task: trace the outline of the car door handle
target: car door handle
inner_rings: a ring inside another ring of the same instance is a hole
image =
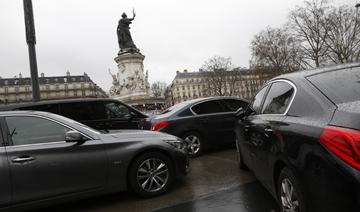
[[[270,137],[273,132],[272,128],[270,127],[266,127],[264,130],[265,133],[264,133],[266,137]]]
[[[21,156],[13,159],[12,158],[12,162],[15,163],[22,163],[32,161],[36,159],[34,157],[26,156]]]
[[[244,131],[247,132],[248,132],[250,127],[252,126],[249,125],[244,125]]]

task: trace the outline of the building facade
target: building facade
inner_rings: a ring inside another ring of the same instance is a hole
[[[95,84],[85,72],[84,75],[71,75],[68,71],[65,76],[55,76],[47,77],[42,73],[39,79],[41,100],[65,99],[68,98],[100,98],[107,97],[107,95],[96,83]],[[19,77],[9,78],[0,78],[0,104],[7,104],[14,103],[27,102],[32,101],[32,94],[31,79],[27,77],[23,78],[21,74],[19,74]]]
[[[177,71],[175,78],[167,88],[165,93],[166,105],[170,106],[184,101],[202,97],[215,96],[235,96],[250,100],[263,85],[266,82],[274,76],[263,72],[262,73],[250,70],[239,69],[235,69],[232,71],[227,71],[216,73],[203,71],[193,72],[188,72],[186,69],[182,72]]]

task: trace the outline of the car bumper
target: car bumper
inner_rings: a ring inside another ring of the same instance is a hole
[[[191,170],[190,167],[189,158],[187,154],[185,152],[181,151],[176,151],[173,155],[173,157],[176,169],[176,178],[182,178],[186,176],[190,171]]]

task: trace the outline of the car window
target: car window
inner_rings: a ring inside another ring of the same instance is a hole
[[[225,104],[227,111],[234,112],[238,110],[240,108],[246,108],[247,105],[249,105],[245,102],[240,100],[234,99],[223,99],[223,101]]]
[[[224,110],[223,108],[217,100],[211,100],[213,101],[209,101],[201,103],[200,103],[192,107],[192,110],[197,114],[208,114],[215,113],[224,112]]]
[[[55,122],[46,119],[35,117],[30,117],[18,116],[16,117],[6,117],[6,122],[9,130],[9,134],[14,146],[15,145],[22,145],[53,142],[65,141],[65,136],[66,132],[71,130]]]
[[[269,91],[265,99],[264,106],[263,104],[262,114],[281,114],[285,113],[288,106],[289,106],[290,102],[295,90],[293,86],[286,82],[280,81],[278,82],[274,82],[271,86]]]
[[[90,120],[97,120],[106,119],[107,117],[104,106],[101,101],[97,101],[95,102],[80,102],[68,103],[64,103],[60,105],[60,114],[69,118],[72,119],[79,121]]]
[[[107,118],[111,119],[116,118],[122,118],[129,117],[130,113],[129,109],[124,105],[116,102],[105,102],[105,109],[107,116]]]
[[[342,104],[340,103],[359,101],[360,99],[360,67],[355,67],[357,68],[337,70],[328,72],[321,73],[313,76],[307,77],[308,81],[309,80],[329,98],[337,104]]]
[[[254,113],[259,114],[261,111],[261,104],[262,102],[268,86],[266,86],[260,90],[255,96],[251,105],[251,108],[256,112]]]

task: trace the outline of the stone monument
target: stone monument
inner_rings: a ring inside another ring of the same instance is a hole
[[[125,13],[122,14],[122,17],[119,21],[117,29],[118,43],[120,49],[116,58],[114,59],[117,64],[118,69],[116,74],[114,74],[109,71],[113,79],[112,86],[110,89],[110,94],[111,98],[117,99],[124,102],[129,103],[134,103],[139,102],[150,97],[150,86],[148,80],[148,73],[144,74],[143,59],[144,61],[145,56],[141,54],[139,49],[137,48],[132,39],[129,26],[135,18],[135,13],[133,10],[133,17],[129,19]]]

